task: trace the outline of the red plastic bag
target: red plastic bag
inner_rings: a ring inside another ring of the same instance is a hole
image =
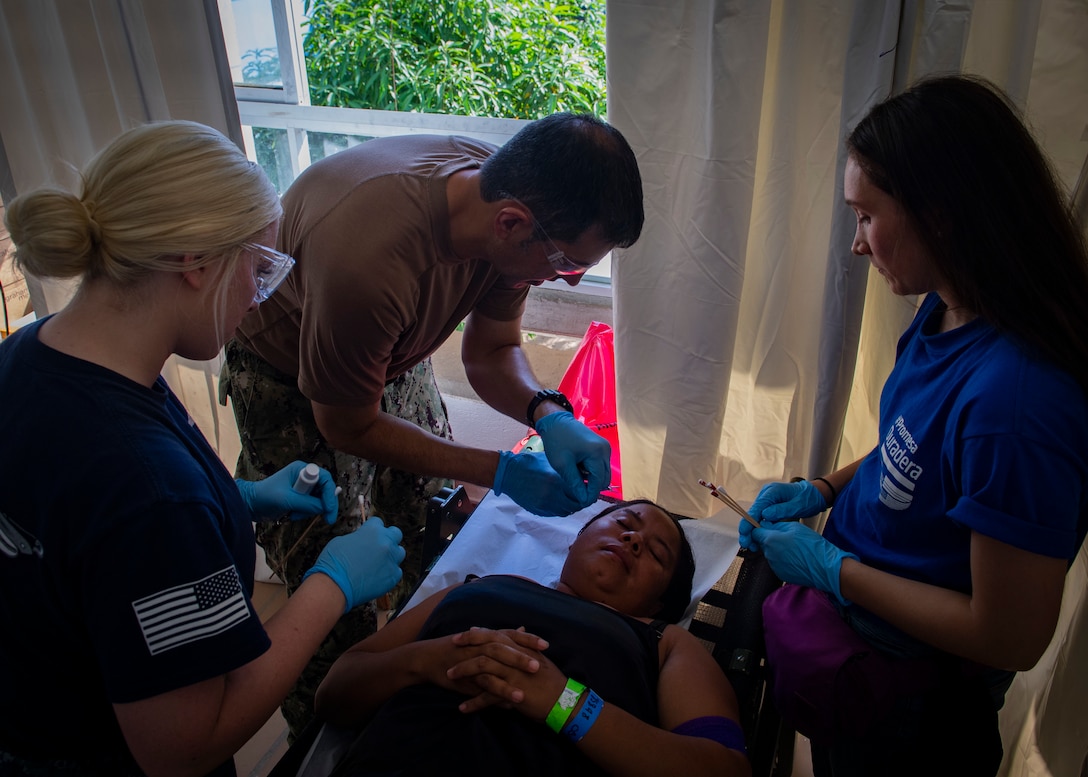
[[[574,416],[607,440],[611,447],[611,481],[609,489],[601,495],[622,500],[622,483],[617,421],[614,343],[613,329],[606,324],[594,321],[590,325],[557,388],[571,401]],[[529,434],[514,448],[515,452],[525,449],[533,450],[535,433],[531,429]]]

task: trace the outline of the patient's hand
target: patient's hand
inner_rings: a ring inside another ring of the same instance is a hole
[[[490,706],[513,708],[534,719],[543,720],[564,686],[566,678],[542,652],[549,645],[546,641],[521,629],[494,630],[476,628],[454,636],[455,643],[476,649],[472,656],[451,666],[446,675],[461,689],[465,687],[462,683],[471,683],[477,694],[462,704],[460,710],[466,713],[475,712]]]

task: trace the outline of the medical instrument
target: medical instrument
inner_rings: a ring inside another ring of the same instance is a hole
[[[699,479],[699,484],[709,489],[714,496],[723,502],[747,521],[758,529],[761,525],[750,515],[726,492],[720,487],[703,479]]]
[[[320,467],[312,462],[307,464],[299,473],[293,486],[294,491],[304,494],[309,494],[320,478]],[[316,514],[310,521],[306,528],[285,555],[282,569],[286,570],[286,562],[293,552],[307,535],[321,516]],[[343,491],[342,487],[337,486],[334,493],[338,497]],[[274,570],[284,580],[283,570]],[[361,514],[363,501],[360,494],[359,499]]]

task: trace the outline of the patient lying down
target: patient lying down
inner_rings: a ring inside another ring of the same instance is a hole
[[[521,577],[498,575],[478,578],[440,590],[338,658],[317,693],[317,714],[340,727],[365,728],[335,769],[334,775],[482,775],[674,774],[680,764],[685,775],[749,775],[734,692],[708,651],[684,629],[672,624],[681,619],[690,597],[695,560],[679,521],[650,501],[638,500],[609,507],[586,523],[571,546],[555,590]]]

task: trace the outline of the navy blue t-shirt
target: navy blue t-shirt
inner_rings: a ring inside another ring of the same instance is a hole
[[[263,654],[271,644],[250,603],[256,553],[251,518],[232,477],[161,377],[150,389],[100,366],[55,351],[37,341],[42,321],[18,331],[0,345],[0,509],[10,525],[0,533],[18,532],[31,551],[0,556],[0,685],[5,703],[0,706],[0,749],[27,757],[67,758],[88,762],[130,759],[110,704],[140,700],[229,672]]]
[[[1071,375],[1032,355],[979,319],[944,334],[935,330],[938,296],[930,293],[900,342],[895,366],[882,391],[880,406],[880,443],[862,462],[836,501],[823,533],[832,543],[859,556],[867,564],[912,579],[964,592],[970,592],[970,533],[974,531],[1036,554],[1072,560],[1088,528],[1088,400]]]

